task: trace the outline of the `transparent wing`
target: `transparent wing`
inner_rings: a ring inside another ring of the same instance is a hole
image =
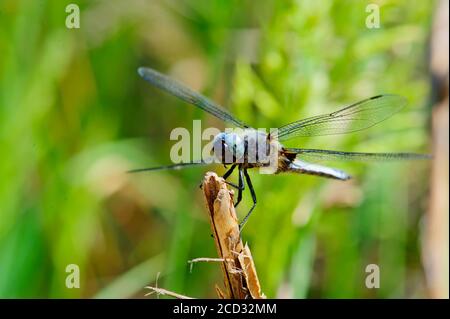
[[[212,162],[202,161],[195,161],[193,162],[181,163],[156,167],[145,168],[133,169],[126,172],[131,173],[136,173],[148,171],[167,170],[176,170],[188,167],[199,166],[210,164]]]
[[[141,67],[137,70],[141,77],[154,86],[167,92],[177,97],[186,102],[190,103],[211,114],[222,120],[242,128],[248,128],[248,125],[236,118],[223,108],[202,95],[194,91],[177,81],[150,68]]]
[[[432,158],[429,154],[403,153],[375,153],[353,152],[348,152],[328,150],[312,149],[308,149],[286,148],[286,152],[297,154],[298,158],[308,160],[339,161],[362,161],[360,162],[375,161],[379,162],[388,161],[411,160],[427,160]]]
[[[405,106],[407,102],[405,98],[397,95],[378,95],[353,104],[335,112],[308,118],[291,123],[279,128],[277,136],[280,141],[296,137],[317,136],[341,134],[362,130],[370,127],[388,118]]]

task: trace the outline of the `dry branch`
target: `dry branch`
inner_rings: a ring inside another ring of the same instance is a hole
[[[146,296],[153,295],[151,294],[155,293],[158,295],[165,295],[173,297],[179,299],[194,299],[194,298],[183,295],[167,290],[163,288],[154,287],[150,286],[147,286],[146,289],[150,289],[152,291],[144,295]]]
[[[205,176],[202,186],[206,201],[207,206],[209,213],[211,226],[219,258],[223,260],[221,264],[225,288],[225,292],[221,291],[216,285],[216,290],[220,298],[235,299],[256,299],[265,298],[261,290],[252,256],[248,245],[243,245],[240,235],[238,221],[233,203],[233,191],[228,190],[225,181],[214,173],[208,172]]]
[[[449,122],[449,42],[448,38],[449,32],[449,1],[439,1],[436,9],[430,43],[430,67],[433,80],[432,84],[435,105],[433,106],[432,123],[433,155],[433,160],[431,170],[430,201],[424,229],[423,248],[423,259],[429,294],[431,298],[449,299],[449,199],[448,195],[449,189],[449,146],[448,142]]]

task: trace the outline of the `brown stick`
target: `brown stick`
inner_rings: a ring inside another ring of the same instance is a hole
[[[248,245],[243,245],[240,235],[238,221],[233,203],[233,192],[228,189],[225,181],[214,173],[208,172],[205,176],[202,186],[209,212],[211,227],[219,257],[223,260],[221,264],[225,289],[225,293],[216,287],[219,297],[231,299],[254,299],[265,298],[260,286],[257,275],[255,266]]]
[[[152,291],[144,295],[146,296],[153,295],[151,294],[155,293],[158,295],[165,295],[173,297],[179,299],[194,299],[194,298],[176,293],[165,289],[163,288],[154,287],[150,286],[148,286],[144,288],[146,288],[151,290]]]
[[[448,140],[449,118],[449,64],[448,60],[449,50],[448,44],[449,24],[449,1],[439,1],[437,5],[433,26],[430,44],[430,67],[433,79],[432,83],[435,101],[433,108],[432,121],[433,157],[431,172],[431,187],[429,207],[424,225],[423,250],[423,259],[429,294],[431,298],[449,299],[449,199],[448,195],[449,189],[449,147]]]

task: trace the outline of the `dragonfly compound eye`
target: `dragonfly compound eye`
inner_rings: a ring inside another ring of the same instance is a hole
[[[220,133],[215,137],[213,145],[214,154],[217,159],[222,163],[234,163],[241,159],[244,155],[245,149],[244,141],[237,134],[233,133]]]

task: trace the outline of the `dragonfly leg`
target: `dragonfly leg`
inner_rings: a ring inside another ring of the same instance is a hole
[[[236,203],[235,202],[234,206],[237,207],[239,203],[240,203],[242,199],[242,195],[243,191],[245,188],[244,178],[243,174],[243,170],[240,166],[239,169],[239,180],[238,195]]]
[[[240,191],[242,191],[244,186],[240,184],[242,183],[239,180],[239,185],[237,185],[234,183],[226,181],[227,178],[231,175],[235,168],[236,168],[237,164],[233,164],[229,170],[224,174],[222,178],[225,180],[225,183],[239,190]]]
[[[225,181],[225,183],[229,185],[234,187],[235,188],[239,189],[239,185],[238,187],[236,184],[229,182],[226,181],[227,178],[232,174],[234,170],[237,165],[238,164],[233,164],[231,167],[222,177]],[[203,181],[199,186],[200,189],[202,189]],[[226,167],[225,164],[224,166]]]
[[[251,180],[246,169],[244,169],[243,172],[248,186],[252,197],[253,203],[253,205],[247,214],[239,225],[240,232],[243,228],[251,214],[255,207],[257,203],[257,200],[255,191],[251,182]]]
[[[235,164],[233,164],[229,170],[224,174],[222,178],[225,180],[231,175],[237,165]]]

